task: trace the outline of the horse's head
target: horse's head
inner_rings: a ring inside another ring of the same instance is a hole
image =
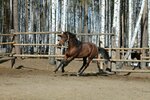
[[[72,33],[68,32],[62,32],[62,34],[57,35],[61,38],[57,41],[59,41],[58,44],[59,46],[64,45],[64,43],[70,40],[70,38],[72,38],[76,37],[76,35]]]

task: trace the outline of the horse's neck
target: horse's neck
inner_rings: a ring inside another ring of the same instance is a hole
[[[75,38],[76,39],[70,39],[70,41],[68,41],[68,47],[79,47],[81,43],[81,41],[80,41]]]

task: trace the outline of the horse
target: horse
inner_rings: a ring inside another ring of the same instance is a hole
[[[67,50],[66,50],[64,55],[65,55],[63,60],[61,61],[59,65],[54,71],[56,73],[61,66],[62,72],[62,73],[65,72],[64,67],[66,67],[70,62],[76,58],[83,58],[83,64],[79,70],[78,69],[77,75],[82,75],[82,74],[89,65],[93,58],[98,58],[98,54],[101,53],[102,57],[107,61],[105,61],[106,63],[111,60],[110,59],[108,53],[104,48],[98,47],[93,43],[89,42],[84,42],[80,41],[77,39],[75,34],[67,31],[66,32],[62,32],[62,34],[59,34],[58,37],[60,37],[60,40],[58,40],[58,44],[57,45],[61,46],[65,44],[66,42],[68,43],[68,47]],[[98,60],[97,62],[97,67],[99,72],[102,72],[102,69],[100,69],[99,62]],[[87,59],[88,57],[88,61]]]

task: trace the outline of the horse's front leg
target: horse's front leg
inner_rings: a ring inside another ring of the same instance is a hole
[[[62,59],[59,65],[54,71],[56,73],[61,66],[61,68],[66,65],[66,63],[68,56],[67,58],[66,54],[63,60]],[[62,70],[62,72],[63,72],[63,71]]]
[[[59,65],[54,71],[56,73],[57,72],[60,67],[63,73],[64,71],[65,73],[64,67],[68,65],[72,59],[72,58],[69,59],[66,55],[65,58],[62,60],[61,61]]]
[[[63,60],[62,60],[59,65],[54,71],[56,73],[61,66],[63,66]]]
[[[64,67],[65,67],[75,58],[73,57],[68,57],[70,58],[66,59],[67,60],[63,62],[63,66],[60,68],[62,68],[62,72],[65,72]]]

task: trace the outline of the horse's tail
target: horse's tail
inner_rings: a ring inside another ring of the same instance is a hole
[[[105,62],[107,65],[108,61],[110,61],[110,58],[108,53],[106,49],[100,47],[98,48],[99,52],[104,59],[106,60]]]

